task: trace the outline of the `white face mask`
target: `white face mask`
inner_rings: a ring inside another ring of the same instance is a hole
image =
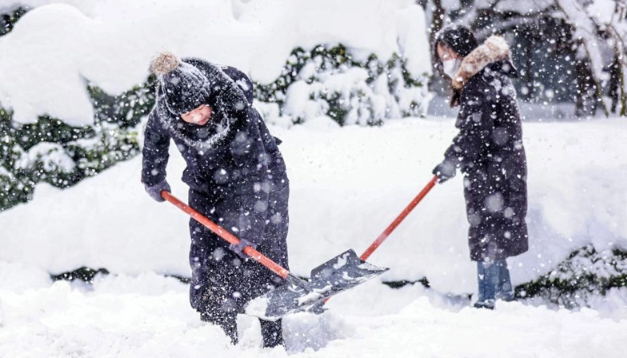
[[[461,60],[459,59],[451,59],[442,62],[443,67],[443,71],[449,78],[453,79],[457,74],[458,73],[461,66]]]

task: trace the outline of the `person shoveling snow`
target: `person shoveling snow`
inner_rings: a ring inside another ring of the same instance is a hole
[[[143,155],[142,181],[151,197],[160,202],[168,200],[192,216],[190,223],[191,246],[190,257],[192,276],[190,287],[190,301],[203,320],[220,326],[236,345],[237,341],[237,314],[243,312],[260,318],[264,348],[283,344],[281,319],[284,315],[314,307],[330,296],[353,287],[386,271],[361,261],[351,249],[314,269],[309,283],[288,272],[287,246],[289,182],[284,161],[278,147],[280,141],[271,135],[257,111],[252,106],[252,81],[239,70],[229,67],[222,68],[200,59],[181,59],[170,53],[163,53],[152,62],[151,69],[158,79],[157,104],[150,114],[145,132]],[[187,165],[182,179],[189,187],[189,207],[171,195],[166,175],[170,139],[174,140]]]
[[[456,127],[459,132],[445,153],[443,161],[433,169],[441,184],[454,176],[458,167],[464,174],[464,192],[468,219],[470,226],[468,236],[471,260],[477,262],[478,297],[475,307],[493,309],[496,299],[513,300],[514,294],[506,258],[520,255],[528,250],[528,232],[525,218],[527,211],[527,162],[522,139],[522,129],[515,92],[510,78],[518,75],[511,61],[511,50],[502,37],[492,36],[480,46],[470,30],[463,26],[452,25],[444,28],[437,34],[433,47],[437,70],[449,79],[453,92],[451,107],[460,106]]]
[[[254,247],[284,267],[288,267],[287,247],[289,183],[283,158],[277,146],[278,140],[271,135],[257,112],[252,106],[252,84],[246,75],[233,68],[221,68],[200,59],[178,59],[173,53],[163,53],[152,62],[151,69],[158,79],[157,104],[150,114],[146,128],[143,155],[142,180],[148,193],[157,201],[164,201],[160,192],[171,191],[165,176],[170,138],[174,140],[187,164],[182,179],[190,188],[188,198],[190,206],[237,234],[241,240],[239,245],[229,245],[195,220],[190,220],[191,247],[189,256],[192,273],[190,288],[190,303],[200,314],[202,320],[221,326],[233,342],[237,342],[236,316],[247,301],[282,283],[281,279],[251,260],[242,250],[247,246]],[[282,344],[281,320],[273,322],[261,320],[261,324],[264,346],[270,347]],[[247,87],[245,92],[236,83]]]

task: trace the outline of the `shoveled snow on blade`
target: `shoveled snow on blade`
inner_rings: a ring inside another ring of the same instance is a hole
[[[347,259],[349,255],[349,253],[345,253],[337,258],[337,262],[333,265],[333,268],[337,270],[338,269],[342,268],[347,262]]]
[[[322,303],[325,299],[341,292],[348,290],[385,272],[387,269],[366,263],[358,257],[353,250],[348,250],[312,270],[308,284],[312,290],[307,290],[287,283],[267,293],[263,297],[267,298],[267,306],[265,311],[261,312],[257,308],[264,308],[256,303],[250,305],[255,308],[246,309],[246,313],[264,319],[275,320],[288,314],[307,310]]]
[[[322,289],[315,289],[311,292],[304,296],[297,299],[298,304],[299,306],[303,306],[314,302],[322,298],[325,293],[331,290],[332,286],[328,285]]]
[[[264,295],[256,298],[250,301],[247,305],[245,310],[245,314],[253,316],[264,316],[267,310],[269,301],[267,296]]]

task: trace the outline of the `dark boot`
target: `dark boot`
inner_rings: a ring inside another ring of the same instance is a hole
[[[486,300],[482,301],[479,301],[474,304],[474,307],[482,309],[481,308],[485,309],[494,310],[495,307],[494,300]]]
[[[260,319],[261,328],[261,332],[263,340],[263,348],[272,348],[278,346],[283,346],[284,344],[283,336],[282,331],[282,320],[280,319],[276,321],[266,321]]]
[[[227,336],[231,339],[231,343],[235,346],[238,342],[237,321],[237,314],[212,314],[208,312],[204,312],[200,314],[201,321],[208,322],[221,327]]]

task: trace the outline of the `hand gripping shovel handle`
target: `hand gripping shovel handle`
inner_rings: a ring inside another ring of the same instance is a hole
[[[194,209],[184,203],[167,191],[162,191],[161,196],[166,200],[173,204],[223,239],[236,246],[240,241],[237,237],[213,222]],[[309,284],[292,274],[287,270],[270,259],[252,247],[248,246],[243,249],[244,253],[248,255],[253,259],[272,271],[276,274],[290,282],[308,291],[313,291]]]

